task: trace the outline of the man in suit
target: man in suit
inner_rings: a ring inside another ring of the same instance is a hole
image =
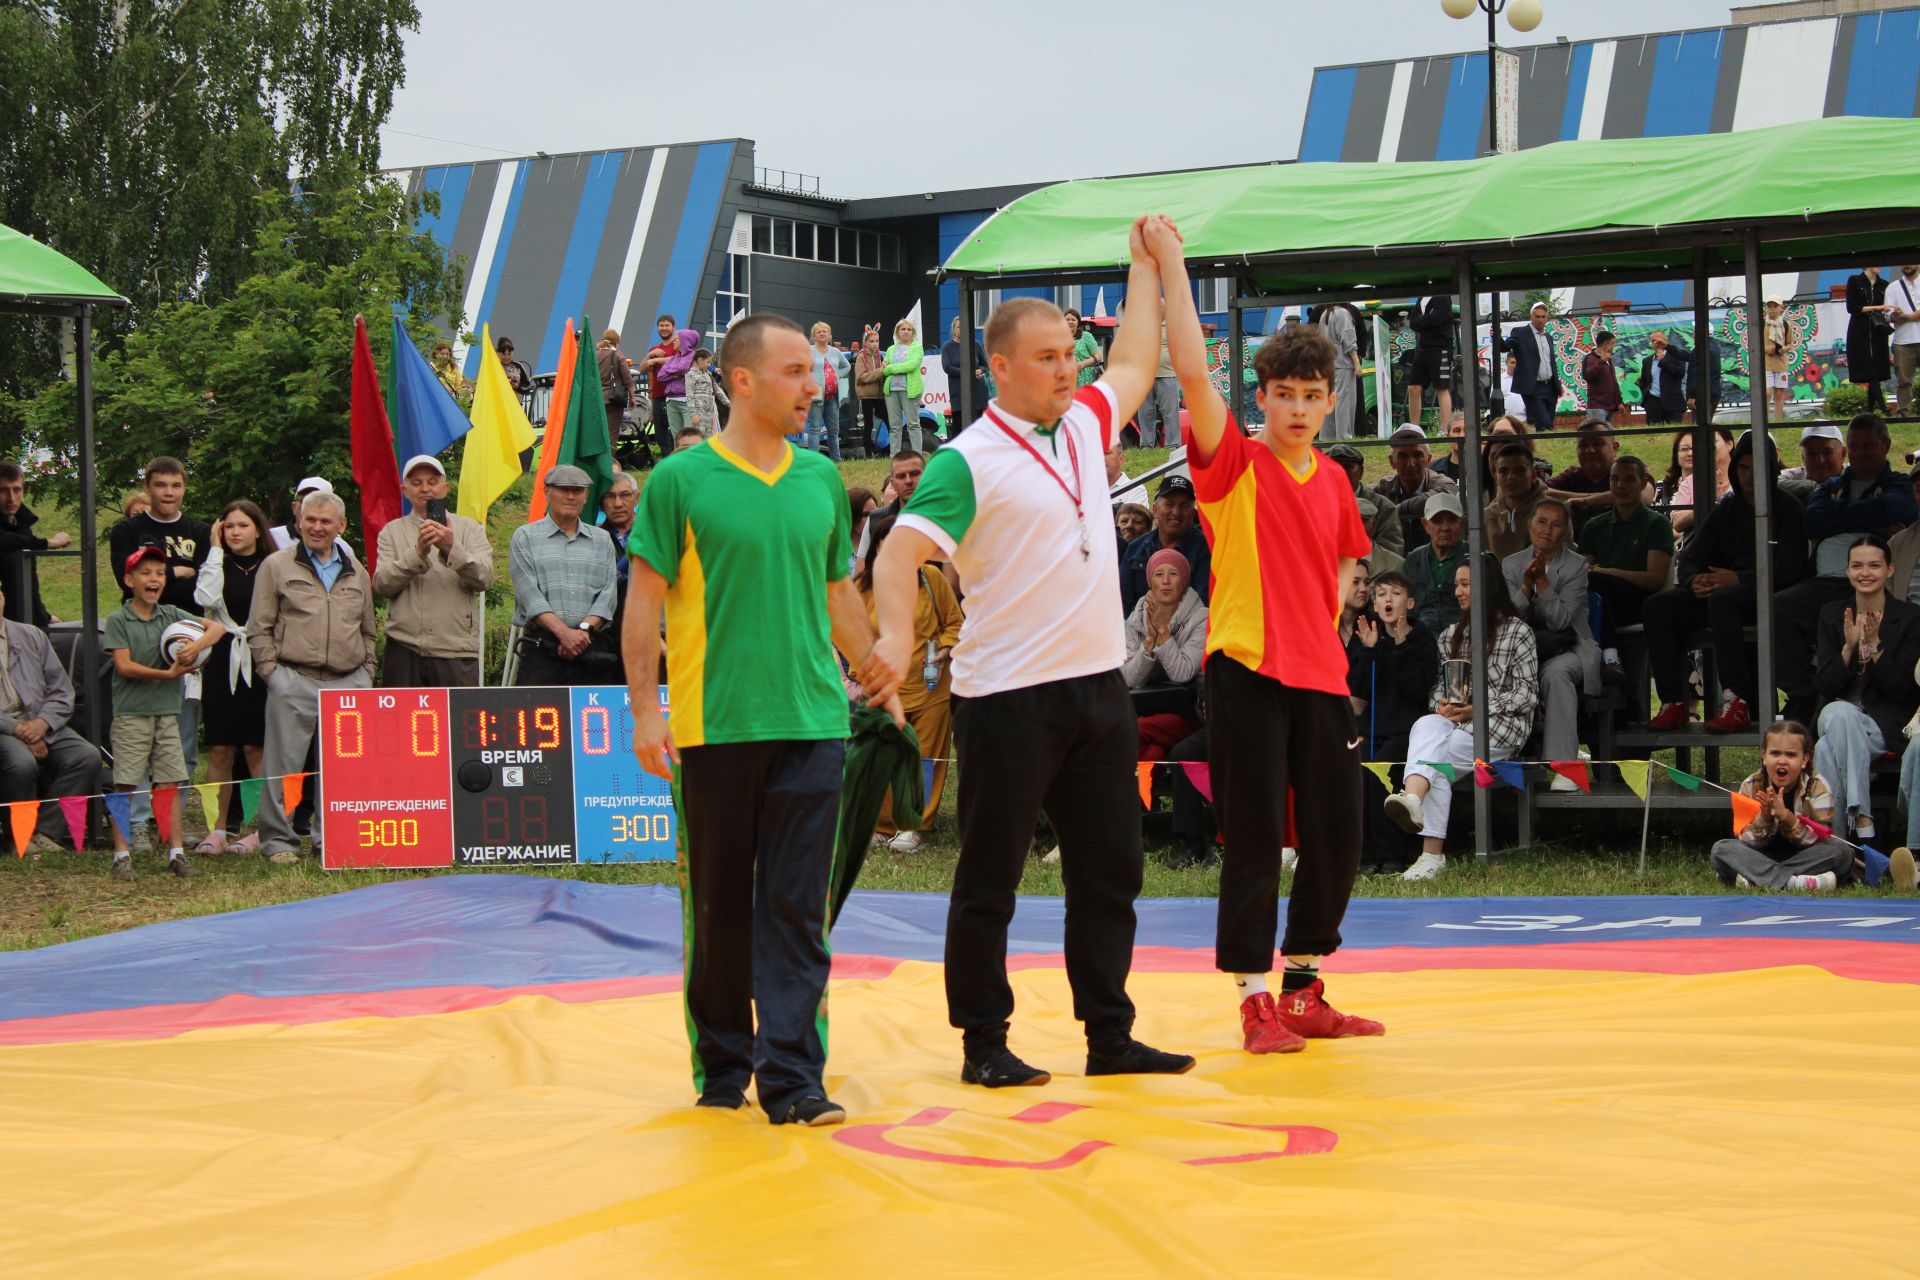
[[[1665,330],[1656,330],[1648,334],[1652,352],[1642,360],[1639,381],[1642,403],[1648,425],[1679,422],[1684,415],[1687,397],[1688,365],[1685,352],[1670,346]]]
[[[1529,323],[1513,328],[1504,348],[1516,358],[1512,388],[1526,403],[1528,421],[1538,431],[1550,431],[1553,426],[1555,409],[1561,389],[1552,353],[1552,343],[1546,332],[1548,309],[1544,303],[1535,303],[1529,312]]]

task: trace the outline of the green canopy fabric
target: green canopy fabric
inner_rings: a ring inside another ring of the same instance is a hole
[[[0,300],[9,299],[49,302],[88,301],[124,305],[126,300],[85,269],[50,247],[9,227],[0,224]]]
[[[1909,171],[1920,152],[1918,120],[1838,117],[1733,134],[1565,142],[1466,162],[1275,164],[1128,178],[1073,181],[1033,191],[992,216],[963,241],[944,265],[947,273],[988,276],[1051,275],[1124,269],[1131,220],[1142,213],[1165,212],[1180,226],[1194,271],[1247,277],[1274,293],[1365,283],[1376,288],[1446,281],[1446,258],[1467,247],[1482,278],[1508,270],[1547,276],[1618,270],[1624,276],[1690,269],[1694,246],[1663,242],[1677,232],[1721,225],[1771,223],[1772,260],[1912,245],[1920,213],[1887,175]],[[1741,272],[1741,245],[1733,238],[1708,249],[1720,274]],[[1854,214],[1886,210],[1887,218],[1865,225]],[[1561,240],[1568,251],[1547,261],[1542,252]]]

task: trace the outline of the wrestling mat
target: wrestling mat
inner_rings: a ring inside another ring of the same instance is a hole
[[[0,957],[0,1267],[11,1277],[884,1276],[1864,1275],[1906,1273],[1920,1263],[1912,1184],[1920,1163],[1920,904],[1742,898],[1358,900],[1328,979],[1335,1004],[1385,1020],[1385,1039],[1315,1042],[1302,1054],[1257,1060],[1241,1053],[1229,984],[1211,971],[1211,901],[1143,901],[1134,991],[1142,1039],[1200,1057],[1185,1078],[1087,1080],[1059,955],[1060,902],[1025,899],[1014,927],[1018,1052],[1057,1073],[1050,1088],[993,1092],[961,1087],[957,1038],[945,1025],[939,956],[945,899],[927,895],[857,894],[835,936],[829,1089],[852,1115],[841,1130],[770,1128],[758,1114],[694,1111],[678,983],[680,911],[672,890],[474,875],[405,882]]]

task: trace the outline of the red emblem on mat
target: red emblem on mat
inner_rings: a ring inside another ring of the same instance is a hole
[[[1018,1169],[1039,1171],[1063,1169],[1079,1164],[1095,1152],[1116,1144],[1102,1140],[1086,1140],[1047,1160],[1022,1160],[922,1150],[897,1143],[889,1136],[890,1130],[934,1126],[956,1112],[956,1108],[925,1108],[904,1120],[893,1124],[857,1124],[836,1130],[831,1137],[836,1141],[868,1153],[904,1159],[980,1168]],[[1247,1163],[1285,1157],[1324,1154],[1333,1151],[1339,1139],[1333,1132],[1313,1126],[1240,1124],[1228,1122],[1207,1122],[1224,1128],[1284,1134],[1286,1139],[1280,1148],[1192,1158],[1181,1162],[1195,1166]],[[1089,1108],[1067,1103],[1042,1103],[1007,1118],[1013,1122],[1034,1125],[1047,1123]]]

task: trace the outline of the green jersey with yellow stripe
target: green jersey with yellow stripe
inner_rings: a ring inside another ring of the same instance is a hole
[[[839,739],[848,734],[849,706],[830,640],[827,587],[847,576],[851,554],[849,504],[838,470],[825,457],[789,446],[781,464],[764,473],[715,439],[672,453],[656,467],[641,493],[628,548],[667,580],[666,639],[673,739],[681,747],[757,741]]]

